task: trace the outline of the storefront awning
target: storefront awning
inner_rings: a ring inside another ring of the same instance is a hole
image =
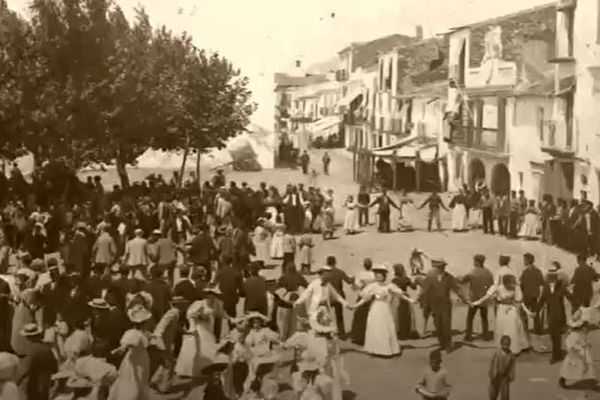
[[[357,87],[353,87],[349,88],[348,93],[344,97],[339,100],[336,106],[339,110],[343,109],[347,109],[353,101],[355,101],[358,97],[362,95],[362,87],[358,86]]]
[[[329,116],[316,121],[312,124],[311,124],[309,129],[315,137],[322,136],[327,136],[334,133],[338,133],[339,125],[341,122],[339,116]]]

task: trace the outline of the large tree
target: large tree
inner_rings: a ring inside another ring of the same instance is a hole
[[[32,20],[26,21],[8,10],[4,1],[0,0],[0,68],[0,150],[4,156],[15,156],[24,150],[31,151],[39,161],[63,159],[74,169],[93,163],[115,163],[124,187],[129,184],[125,167],[148,148],[184,151],[185,157],[191,151],[203,151],[210,147],[221,147],[226,140],[244,129],[254,108],[250,101],[248,82],[225,58],[196,49],[188,35],[175,35],[164,27],[153,29],[145,12],[140,8],[131,24],[120,9],[108,0],[33,0],[31,7]]]

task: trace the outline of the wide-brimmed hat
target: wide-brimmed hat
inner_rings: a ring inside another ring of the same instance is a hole
[[[434,258],[436,259],[432,259],[431,262],[432,267],[444,267],[448,265],[447,261],[443,258]]]
[[[553,264],[546,270],[547,274],[557,274],[560,270],[560,269],[557,265]]]
[[[504,265],[509,263],[511,259],[511,257],[507,255],[500,255],[499,258],[499,263]]]
[[[162,233],[160,229],[156,229],[152,231],[152,234],[155,235],[160,235],[158,236],[162,235]]]
[[[388,269],[387,265],[383,264],[380,264],[373,266],[371,270],[374,272],[387,273],[389,273],[389,269]]]
[[[42,335],[43,331],[42,330],[37,324],[33,323],[29,323],[24,326],[20,331],[20,335],[26,337],[30,337]]]
[[[221,373],[225,371],[228,368],[229,364],[227,363],[214,363],[202,369],[201,373],[206,376],[211,375],[215,373]]]
[[[88,229],[88,225],[86,223],[82,222],[77,222],[75,225],[75,229],[78,230],[86,230]]]
[[[46,265],[44,261],[44,260],[37,258],[31,262],[30,268],[34,271],[36,272],[40,272],[44,270]]]
[[[574,313],[569,322],[569,326],[572,328],[578,328],[582,327],[585,323],[589,323],[591,319],[591,308],[587,307],[581,307]]]
[[[323,266],[318,267],[317,272],[328,272],[332,271],[332,267],[327,265],[323,265]]]
[[[250,312],[245,315],[245,319],[248,321],[251,321],[256,319],[260,320],[265,323],[269,321],[268,317],[264,315],[261,313],[253,311],[254,312]]]
[[[66,387],[73,389],[83,389],[92,388],[93,386],[93,382],[89,378],[79,375],[75,375],[70,377],[69,377],[66,383]]]
[[[137,305],[130,308],[127,312],[128,317],[132,323],[142,323],[148,320],[152,317],[152,314],[144,307],[140,305]]]
[[[17,278],[18,276],[22,276],[27,278],[29,280],[33,279],[36,277],[36,273],[32,269],[24,267],[17,269],[15,276],[16,274]]]
[[[88,302],[88,304],[91,308],[98,309],[102,309],[107,310],[105,309],[110,309],[110,306],[105,299],[101,298],[95,298]]]

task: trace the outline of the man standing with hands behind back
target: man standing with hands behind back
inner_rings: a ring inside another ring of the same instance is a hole
[[[537,308],[542,295],[542,290],[544,286],[544,279],[542,271],[534,265],[535,258],[531,253],[527,253],[523,256],[525,268],[522,273],[520,279],[521,287],[523,295],[523,303],[527,309],[533,311]],[[534,315],[534,332],[537,336],[542,334],[542,321],[539,315]],[[524,318],[525,328],[528,331],[528,319]]]

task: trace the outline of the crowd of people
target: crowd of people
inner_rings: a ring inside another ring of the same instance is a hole
[[[457,278],[446,271],[447,261],[414,248],[408,262],[410,274],[401,263],[390,265],[365,259],[363,271],[352,277],[339,266],[333,254],[315,269],[313,234],[319,232],[328,240],[335,230],[334,192],[312,186],[288,185],[283,193],[263,183],[255,189],[244,183],[228,182],[220,171],[198,191],[174,190],[181,181],[176,175],[170,184],[156,176],[127,190],[105,193],[100,177],[86,183],[82,200],[71,203],[67,200],[28,204],[15,195],[3,204],[0,255],[0,398],[44,400],[54,398],[128,400],[147,399],[149,391],[171,393],[177,380],[202,385],[206,400],[247,399],[278,399],[281,363],[288,356],[294,361],[288,377],[299,400],[340,400],[349,380],[340,346],[347,339],[374,357],[395,357],[403,353],[399,341],[424,338],[431,318],[441,351],[453,351],[451,323],[454,292],[469,308],[464,341],[473,341],[473,320],[478,312],[482,319],[482,340],[495,340],[498,348],[490,367],[490,398],[507,395],[517,355],[532,348],[528,321],[533,321],[533,333],[542,335],[545,315],[553,345],[551,363],[564,362],[560,372],[562,386],[594,377],[587,334],[593,308],[593,282],[599,279],[585,255],[577,256],[578,266],[570,281],[556,262],[544,274],[531,254],[523,255],[524,271],[518,276],[510,266],[511,257],[501,256],[496,274],[486,268],[484,255],[475,255],[473,271]],[[369,208],[377,207],[378,230],[390,231],[390,210],[413,206],[408,199],[396,205],[386,192],[374,199],[362,188],[357,197],[346,198],[343,230],[349,235],[368,222]],[[431,353],[430,366],[415,389],[425,399],[447,399],[450,389],[442,363],[440,350]],[[430,220],[439,223],[439,207],[446,207],[436,192],[420,206],[430,208]],[[280,276],[268,280],[262,274],[275,260]],[[488,312],[490,302],[496,303],[495,329],[489,329]],[[344,319],[344,307],[354,312],[350,331]],[[345,284],[356,292],[356,302],[346,301]],[[416,313],[420,310],[425,325],[418,329]],[[562,334],[570,328],[565,344],[567,355],[564,359]],[[572,316],[567,315],[566,299],[571,302]],[[455,198],[449,206],[466,204]]]

